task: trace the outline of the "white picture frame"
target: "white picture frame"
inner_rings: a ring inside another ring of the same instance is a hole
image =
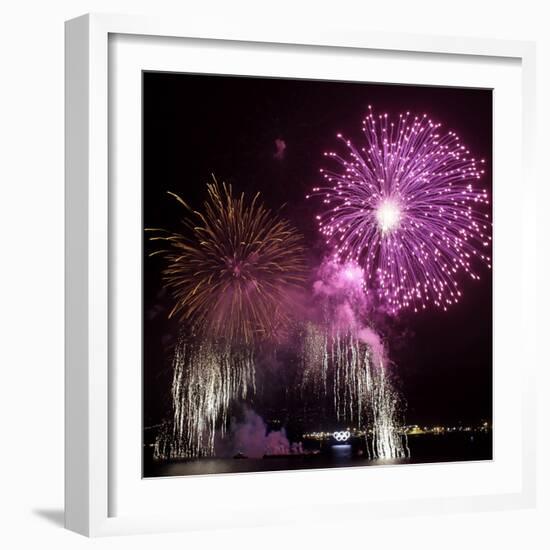
[[[135,110],[120,115],[112,110],[117,104],[117,93],[132,93],[131,80],[119,76],[127,69],[135,72],[149,53],[146,69],[153,68],[155,56],[165,59],[165,70],[177,70],[182,55],[169,53],[183,40],[209,43],[214,49],[231,51],[237,68],[243,55],[238,48],[247,48],[247,63],[263,63],[270,50],[284,47],[286,56],[327,54],[358,55],[372,52],[403,59],[420,55],[439,64],[469,62],[478,63],[480,76],[494,66],[494,78],[500,78],[498,66],[513,66],[518,98],[509,97],[506,101],[515,102],[516,141],[508,143],[517,153],[509,168],[521,181],[514,193],[521,216],[515,216],[517,245],[521,250],[521,260],[516,268],[518,297],[507,309],[499,305],[507,284],[504,278],[495,296],[495,311],[504,326],[513,314],[518,341],[515,355],[523,360],[509,421],[518,424],[517,454],[503,450],[491,466],[491,471],[478,468],[469,478],[493,481],[477,491],[464,483],[462,492],[421,491],[421,486],[441,486],[454,475],[453,470],[430,465],[381,470],[370,478],[374,486],[392,477],[403,487],[408,477],[415,477],[417,485],[388,499],[355,495],[350,500],[333,493],[331,502],[310,502],[300,521],[400,514],[529,507],[535,503],[535,385],[534,381],[536,298],[534,285],[527,283],[536,263],[536,248],[530,236],[535,232],[536,187],[533,178],[535,66],[534,43],[479,39],[387,34],[367,31],[359,33],[344,29],[272,29],[267,25],[235,30],[224,28],[222,21],[205,28],[188,21],[113,15],[86,15],[66,22],[66,472],[65,515],[67,528],[88,536],[182,530],[237,525],[254,525],[294,521],[294,512],[282,499],[265,502],[259,498],[239,515],[227,499],[206,513],[206,503],[172,514],[147,508],[146,503],[171,491],[171,480],[137,480],[134,467],[127,467],[134,477],[124,480],[119,462],[136,464],[131,453],[139,453],[128,433],[137,434],[117,409],[135,412],[140,400],[132,389],[139,388],[140,379],[122,368],[115,372],[116,354],[113,309],[117,299],[114,264],[126,261],[113,253],[118,231],[134,221],[129,207],[122,209],[110,183],[119,177],[119,156],[129,158],[137,142],[109,149],[124,124],[127,132],[136,134]],[[299,485],[313,493],[323,473],[253,474],[187,479],[186,496],[217,490],[222,494],[242,488],[244,494],[275,486],[287,487]],[[501,205],[496,207],[495,225],[504,231],[511,221],[506,219],[509,203],[503,190]],[[360,469],[341,470],[333,479],[360,486]],[[186,60],[193,59],[195,70],[215,71],[215,65],[207,65],[199,46]],[[510,398],[510,386],[495,386],[495,402],[501,407]],[[506,141],[499,133],[501,113],[495,110],[495,142]],[[295,76],[302,69],[286,66],[278,76]],[[506,175],[495,169],[495,186],[506,184]],[[467,87],[473,82],[458,75],[453,82]],[[161,42],[158,48],[143,42],[153,38]],[[498,259],[494,276],[499,283]],[[122,391],[120,375],[128,384]],[[511,483],[496,486],[506,477]],[[136,156],[135,169],[139,175],[139,160]],[[110,58],[112,51],[122,57]],[[507,263],[503,250],[501,264]],[[246,74],[257,74],[252,67]]]

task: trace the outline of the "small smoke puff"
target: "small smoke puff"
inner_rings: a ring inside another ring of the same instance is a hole
[[[267,427],[262,418],[253,411],[246,409],[243,422],[233,426],[231,435],[235,452],[240,452],[251,458],[261,458],[265,453],[265,448]]]
[[[325,259],[319,269],[317,275],[319,278],[313,285],[314,294],[324,294],[330,296],[342,290],[361,290],[364,282],[364,270],[354,262],[348,262],[344,264],[340,264],[331,259]]]
[[[352,282],[357,282],[362,283],[364,276],[363,269],[357,265],[352,263],[348,263],[342,268],[340,272],[340,276],[346,280]]]
[[[347,329],[355,327],[356,321],[355,314],[351,306],[347,301],[345,303],[338,305],[335,311],[335,323],[338,328],[343,329]]]
[[[370,346],[374,357],[378,361],[382,361],[385,355],[385,351],[384,346],[380,337],[376,332],[369,327],[364,327],[358,332],[358,336],[360,340]]]
[[[290,453],[290,444],[288,439],[286,435],[286,431],[283,429],[279,431],[273,431],[268,434],[266,439],[266,443],[265,454],[276,455],[285,455]]]
[[[325,284],[322,280],[318,280],[313,283],[313,289],[314,295],[324,295],[329,296],[333,295],[336,291],[331,285]]]
[[[232,425],[230,437],[232,441],[232,454],[241,453],[250,458],[261,458],[267,454],[287,455],[294,451],[298,448],[294,443],[292,447],[287,437],[285,429],[277,430],[269,432],[266,424],[262,418],[254,411],[250,409],[246,409],[244,415],[244,421]]]
[[[283,139],[276,138],[275,141],[276,152],[273,154],[274,158],[278,160],[282,160],[284,158],[285,154],[286,146],[287,148],[286,143]]]

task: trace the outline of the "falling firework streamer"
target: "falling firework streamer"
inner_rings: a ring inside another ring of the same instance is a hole
[[[303,388],[313,389],[316,395],[327,394],[326,378],[332,377],[333,406],[338,420],[353,422],[364,428],[369,458],[402,458],[409,455],[406,438],[402,431],[401,397],[390,382],[383,360],[375,358],[369,346],[363,342],[350,330],[344,332],[327,326],[320,326],[308,323],[305,329],[302,352]]]
[[[181,338],[176,347],[173,362],[174,369],[172,387],[173,419],[171,430],[164,430],[157,443],[157,458],[173,458],[210,456],[214,454],[215,437],[217,433],[224,434],[231,404],[238,399],[246,399],[250,392],[255,392],[253,352],[245,349],[230,349],[227,345],[206,341],[198,343],[190,343]]]
[[[374,381],[370,397],[372,401],[371,412],[373,418],[372,423],[372,428],[366,435],[369,455],[375,458],[390,459],[409,457],[410,453],[408,446],[407,435],[403,432],[403,428],[399,421],[402,417],[401,406],[401,398],[399,394],[393,387],[388,378],[385,363],[381,362],[373,369]]]

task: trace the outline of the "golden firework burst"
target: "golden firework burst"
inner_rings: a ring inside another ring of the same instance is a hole
[[[207,185],[208,196],[201,211],[193,210],[179,195],[169,192],[185,210],[182,231],[177,233],[159,229],[150,229],[157,234],[150,239],[165,242],[167,246],[152,253],[164,256],[166,264],[163,273],[164,283],[174,296],[175,304],[169,316],[177,316],[196,333],[233,344],[249,344],[254,341],[270,338],[290,321],[295,300],[304,283],[306,270],[302,237],[290,223],[264,206],[258,192],[248,201],[244,193],[236,196],[231,185],[219,184],[215,179]]]

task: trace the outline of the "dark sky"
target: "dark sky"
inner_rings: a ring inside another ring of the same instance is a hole
[[[211,76],[167,73],[143,73],[143,130],[144,164],[143,169],[144,227],[176,228],[181,210],[167,194],[168,190],[181,194],[193,206],[199,207],[205,197],[205,184],[213,173],[221,181],[233,184],[237,191],[261,191],[264,201],[275,210],[286,203],[282,212],[305,235],[311,255],[322,255],[311,203],[303,197],[320,182],[319,168],[326,165],[322,152],[338,148],[336,133],[341,132],[352,139],[361,140],[361,121],[370,103],[377,112],[399,113],[406,110],[429,116],[458,133],[475,158],[484,157],[487,163],[484,185],[491,191],[492,111],[492,92],[488,90]],[[402,390],[408,403],[407,418],[408,423],[467,423],[492,419],[492,274],[485,269],[479,282],[463,279],[463,300],[447,312],[429,311],[385,321],[382,327],[391,359],[396,363]],[[169,409],[170,359],[177,327],[165,319],[171,298],[160,288],[160,259],[144,257],[144,419],[146,425],[157,422]],[[283,158],[276,158],[276,140],[283,140],[286,146]],[[153,250],[151,243],[145,242],[145,252]]]

